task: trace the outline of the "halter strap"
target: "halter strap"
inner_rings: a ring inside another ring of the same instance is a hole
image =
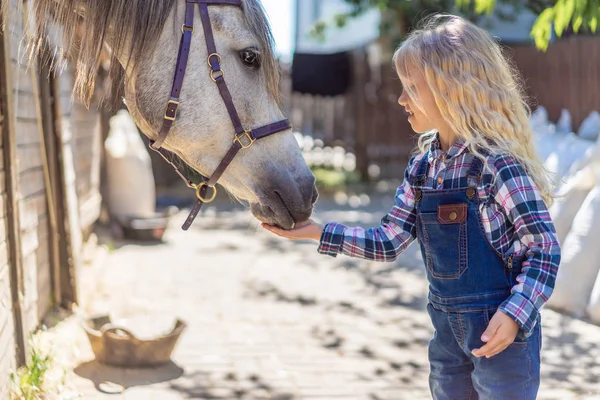
[[[176,118],[180,102],[179,98],[184,79],[185,74],[187,67],[192,34],[194,29],[193,25],[194,13],[194,3],[186,2],[185,22],[182,26],[182,34],[179,47],[175,72],[170,99],[168,100],[163,119],[163,123],[160,132],[156,141],[149,143],[152,149],[157,150],[162,146]]]
[[[235,129],[236,134],[242,133],[244,129],[237,112],[231,95],[225,82],[224,76],[224,72],[221,68],[221,58],[217,51],[215,43],[209,14],[208,5],[206,2],[198,2],[203,27],[208,54],[208,64],[211,68],[210,77],[217,85],[221,96],[224,102]]]

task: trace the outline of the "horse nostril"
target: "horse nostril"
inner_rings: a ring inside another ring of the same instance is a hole
[[[319,196],[319,193],[317,188],[316,185],[313,185],[312,195],[311,202],[311,206],[315,204]]]
[[[319,195],[318,190],[316,184],[316,179],[313,174],[311,177],[307,177],[299,182],[299,188],[302,194],[303,198],[303,204],[308,208],[312,208],[313,204],[317,201]]]

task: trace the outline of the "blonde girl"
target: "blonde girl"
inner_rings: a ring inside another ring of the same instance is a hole
[[[434,399],[535,399],[539,388],[541,335],[540,310],[551,295],[560,261],[560,250],[555,230],[547,209],[553,200],[546,170],[534,154],[527,107],[516,71],[508,63],[499,46],[486,31],[458,16],[438,15],[426,20],[423,27],[411,33],[395,53],[393,60],[404,90],[398,101],[407,114],[413,130],[419,134],[419,153],[410,160],[393,206],[378,228],[351,228],[331,221],[323,227],[311,220],[288,231],[265,225],[266,229],[286,238],[319,240],[319,253],[334,256],[341,254],[378,261],[392,261],[416,239],[420,245],[429,283],[428,312],[436,331],[429,345],[430,389]]]

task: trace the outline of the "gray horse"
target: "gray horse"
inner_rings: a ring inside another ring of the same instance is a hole
[[[37,0],[24,3],[26,8],[31,5],[36,24],[37,37],[33,38],[33,54],[43,46],[45,37],[58,26],[63,33],[56,55],[66,56],[75,70],[75,95],[88,102],[94,90],[98,67],[107,53],[111,63],[109,75],[113,84],[112,94],[124,99],[128,109],[143,133],[151,139],[156,139],[161,129],[176,65],[186,7],[186,0]],[[273,40],[263,8],[257,0],[241,0],[241,8],[215,4],[209,7],[215,45],[222,59],[222,65],[235,107],[243,127],[250,130],[283,119],[279,104],[279,68],[273,52]],[[220,178],[219,183],[240,201],[249,204],[253,215],[263,222],[288,228],[309,218],[317,195],[314,176],[305,162],[291,130],[287,130],[255,142],[250,148],[242,149]],[[217,87],[211,79],[201,20],[196,8],[195,26],[176,119],[163,146],[205,176],[210,176],[232,145],[233,126]],[[21,0],[4,0],[7,7],[14,9],[14,3]]]

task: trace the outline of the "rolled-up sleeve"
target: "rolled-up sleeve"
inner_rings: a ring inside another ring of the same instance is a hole
[[[411,183],[415,167],[419,162],[418,156],[411,158],[404,175],[404,182],[397,188],[394,206],[381,221],[381,226],[368,229],[357,227],[350,227],[334,222],[326,224],[322,233],[318,249],[318,253],[334,256],[342,254],[352,257],[378,261],[394,261],[409,245],[416,238],[415,227],[416,222],[415,201]]]

